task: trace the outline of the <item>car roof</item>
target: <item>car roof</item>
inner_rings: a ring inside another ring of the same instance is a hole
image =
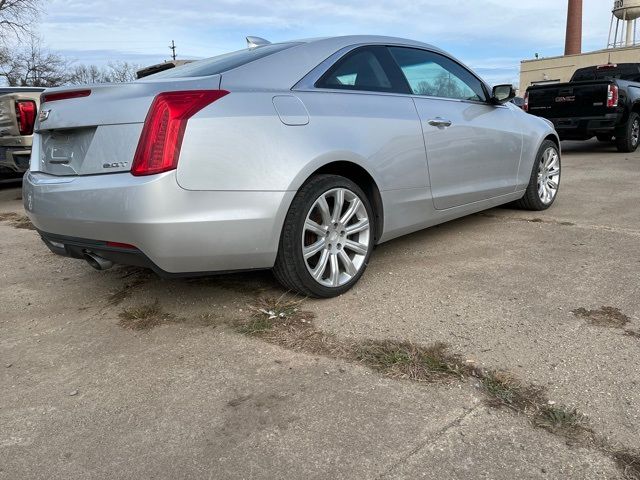
[[[304,39],[281,42],[281,44],[291,44],[291,47],[222,73],[221,88],[229,88],[253,90],[257,88],[270,89],[292,88],[297,83],[319,65],[341,50],[358,46],[382,44],[424,48],[447,56],[463,64],[446,52],[432,45],[422,42],[396,37],[373,35],[349,35],[343,36]]]

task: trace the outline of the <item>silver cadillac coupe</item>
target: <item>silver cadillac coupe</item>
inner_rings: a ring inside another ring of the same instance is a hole
[[[191,276],[238,270],[271,269],[284,287],[312,297],[331,297],[347,291],[362,277],[375,245],[424,228],[502,204],[542,211],[553,204],[560,184],[560,152],[558,136],[549,122],[529,115],[509,102],[515,95],[510,84],[491,87],[455,58],[431,45],[403,39],[371,36],[346,36],[274,44],[249,36],[247,49],[184,65],[128,84],[51,89],[43,95],[30,166],[24,181],[24,207],[48,247],[57,254],[86,260],[93,268],[104,269],[117,263],[149,267],[162,276]]]

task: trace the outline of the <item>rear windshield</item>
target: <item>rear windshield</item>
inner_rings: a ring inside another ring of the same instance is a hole
[[[301,43],[282,43],[263,46],[241,50],[194,62],[148,76],[147,78],[178,78],[208,76],[222,73],[292,47]]]
[[[604,80],[611,79],[618,79],[630,81],[640,81],[640,66],[637,64],[621,64],[615,67],[604,67],[606,68],[589,67],[577,70],[573,76],[572,81]]]

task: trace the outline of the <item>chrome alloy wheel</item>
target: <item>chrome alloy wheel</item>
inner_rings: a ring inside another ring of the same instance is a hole
[[[550,204],[556,196],[558,190],[560,178],[560,158],[557,150],[553,147],[549,147],[545,151],[539,165],[538,176],[538,192],[540,200],[545,204]]]
[[[631,136],[632,145],[635,147],[637,146],[640,139],[640,121],[636,118],[633,123],[632,127]]]
[[[303,256],[308,271],[319,284],[328,287],[339,287],[349,282],[363,267],[370,246],[371,226],[366,207],[356,194],[345,188],[335,188],[324,193],[316,200],[307,215],[301,240]]]

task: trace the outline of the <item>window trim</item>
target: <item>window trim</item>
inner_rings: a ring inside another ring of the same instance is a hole
[[[351,45],[342,48],[331,55],[319,64],[300,80],[291,88],[292,91],[338,93],[347,94],[370,95],[398,96],[425,99],[432,99],[442,101],[466,103],[480,105],[488,105],[497,108],[510,108],[506,105],[495,105],[488,101],[480,101],[453,99],[449,98],[418,95],[410,93],[375,91],[366,90],[334,89],[315,86],[316,82],[341,59],[348,54],[358,48],[370,46],[399,47],[411,48],[441,55],[456,63],[469,72],[480,81],[488,100],[490,97],[490,89],[487,83],[472,71],[456,60],[444,52],[434,49],[427,48],[423,46],[397,43],[367,43]],[[399,68],[396,63],[396,68]]]

